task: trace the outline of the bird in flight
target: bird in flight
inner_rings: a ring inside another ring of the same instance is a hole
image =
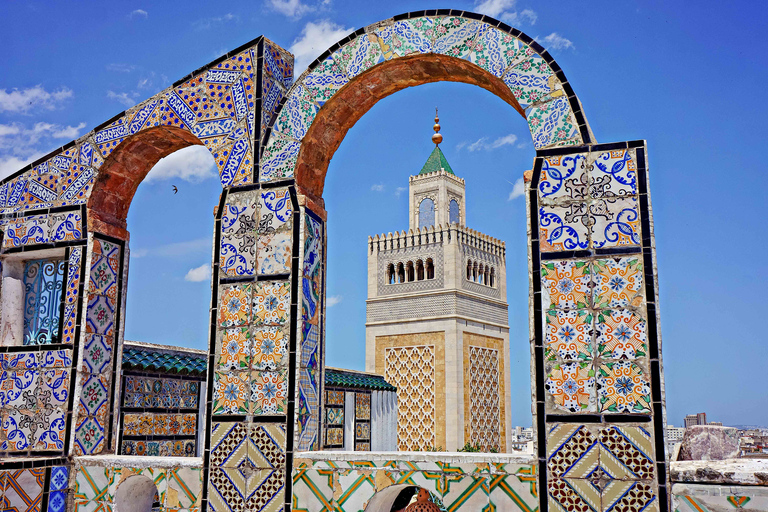
[[[178,188],[174,185],[172,186],[174,193],[175,195],[178,192]]]

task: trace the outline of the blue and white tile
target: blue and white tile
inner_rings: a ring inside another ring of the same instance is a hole
[[[78,240],[83,238],[82,218],[80,212],[62,212],[60,213],[53,213],[49,214],[50,226],[50,242],[60,242]]]
[[[282,108],[274,126],[274,130],[286,136],[299,140],[303,139],[319,110],[319,106],[312,101],[312,97],[308,90],[302,85],[296,85],[291,91]]]
[[[525,109],[532,105],[546,100],[553,89],[549,79],[553,76],[553,72],[545,60],[536,54],[533,54],[515,65],[507,71],[503,78],[504,82],[510,89],[520,105]]]
[[[99,334],[107,336],[113,336],[115,327],[114,323],[115,317],[115,300],[103,295],[92,295],[89,299],[86,314],[86,330],[88,333]]]
[[[48,369],[41,371],[38,401],[41,407],[52,408],[67,407],[69,395],[70,383],[70,369],[60,368],[58,369]]]
[[[300,148],[302,144],[297,141],[283,137],[277,134],[272,134],[261,158],[260,177],[260,181],[265,182],[292,177]]]
[[[259,275],[274,275],[291,273],[292,239],[291,232],[276,232],[278,233],[264,234],[260,235],[258,240],[257,259],[257,271]]]
[[[433,52],[459,58],[466,58],[472,50],[472,42],[479,36],[488,29],[488,25],[479,21],[465,18],[464,17],[444,17],[436,21],[434,30],[436,39],[434,45]]]
[[[587,168],[587,154],[578,154],[574,155],[561,155],[542,158],[542,166],[538,188],[539,201],[545,204],[575,200],[586,200],[589,196]]]
[[[608,151],[595,155],[590,170],[590,182],[592,196],[596,198],[637,195],[637,168],[631,152],[625,149],[620,150]]]
[[[568,99],[564,95],[549,101],[535,105],[527,111],[527,118],[535,149],[558,146],[573,145],[578,142],[579,132],[572,117],[572,113]]]
[[[32,409],[37,407],[37,396],[39,392],[40,384],[40,372],[36,369],[21,369],[19,370],[11,370],[0,372],[0,407],[8,408],[8,407]]]
[[[636,198],[631,197],[623,198],[608,198],[600,199],[592,203],[589,208],[589,213],[593,223],[591,227],[591,240],[593,248],[605,248],[631,246],[637,246],[641,243],[640,222]]]
[[[6,226],[5,235],[3,241],[3,248],[8,248],[25,246],[35,244],[42,244],[49,243],[49,228],[46,215],[35,215],[25,217],[10,223]]]
[[[539,228],[540,250],[544,252],[579,250],[587,249],[589,244],[588,229],[589,220],[587,204],[582,202],[575,202],[562,206],[540,206],[539,211]]]
[[[391,50],[401,57],[415,53],[428,53],[432,51],[432,43],[434,36],[434,21],[429,18],[424,17],[415,19],[396,21],[393,25]]]
[[[328,100],[342,87],[348,83],[349,79],[346,73],[337,66],[332,57],[328,57],[316,65],[304,78],[302,84],[307,90],[312,99],[321,107]]]
[[[101,373],[109,369],[112,358],[112,344],[110,339],[104,336],[93,334],[86,334],[86,342],[83,355],[83,369],[88,373]]]
[[[260,192],[259,207],[259,217],[258,230],[261,235],[273,233],[277,231],[283,231],[292,227],[293,209],[289,188],[280,188],[278,189],[264,189]]]
[[[344,46],[336,52],[332,56],[341,71],[345,72],[350,79],[351,79],[377,64],[384,61],[384,57],[375,34],[363,34]]]

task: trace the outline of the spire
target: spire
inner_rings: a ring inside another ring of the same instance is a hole
[[[433,127],[435,134],[431,138],[437,147],[442,141],[444,137],[439,133],[441,126],[440,128],[437,106],[436,109],[435,123]]]

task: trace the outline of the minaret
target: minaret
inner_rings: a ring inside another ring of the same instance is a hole
[[[431,226],[441,226],[446,227],[451,224],[466,225],[465,199],[465,185],[464,180],[456,176],[439,146],[443,140],[443,136],[440,131],[439,117],[436,110],[435,123],[433,127],[435,133],[430,137],[435,147],[419,173],[415,176],[410,176],[409,199],[409,228],[414,229]]]
[[[380,374],[398,389],[398,449],[404,451],[440,448],[455,452],[468,442],[483,449],[505,451],[510,443],[509,335],[504,242],[466,227],[466,200],[464,179],[457,177],[440,148],[443,138],[437,110],[431,138],[434,148],[420,171],[409,179],[409,229],[368,238],[368,290],[366,332],[366,370]]]

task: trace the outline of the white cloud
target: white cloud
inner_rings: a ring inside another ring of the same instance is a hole
[[[81,130],[85,127],[85,123],[80,123],[76,126],[64,126],[43,122],[38,122],[30,128],[18,123],[8,124],[0,124],[0,179],[17,171],[29,163],[39,158],[55,147],[61,144],[61,142],[54,142],[54,139],[76,139]]]
[[[516,0],[475,0],[475,10],[480,13],[499,19],[511,25],[516,26],[528,23],[533,26],[537,20],[537,13],[531,9],[516,10]]]
[[[198,267],[189,270],[185,276],[185,281],[194,282],[201,282],[210,280],[211,274],[211,265],[206,263]]]
[[[123,92],[124,93],[116,93],[110,89],[107,93],[107,98],[115,100],[127,107],[131,107],[135,105],[136,101],[127,93]]]
[[[106,70],[122,73],[129,73],[137,67],[133,65],[118,63],[111,63],[106,66]]]
[[[508,201],[511,201],[515,199],[524,195],[525,191],[524,179],[521,177],[513,183],[513,188],[508,197]]]
[[[385,189],[385,185],[382,183],[378,183],[380,184],[376,184],[372,185],[371,190],[377,192],[383,192]]]
[[[571,41],[555,32],[543,38],[544,43],[546,48],[559,50],[560,49],[573,49],[574,45]]]
[[[14,89],[9,92],[5,89],[0,89],[0,112],[14,112],[25,113],[34,108],[44,108],[50,110],[54,109],[61,102],[73,96],[73,91],[65,87],[53,92],[47,92],[41,85],[37,85],[23,90]]]
[[[145,10],[141,9],[137,9],[133,11],[128,15],[129,19],[140,18],[148,19],[148,12]]]
[[[327,302],[326,307],[330,308],[342,302],[343,298],[341,295],[335,295],[337,296],[332,296],[328,298]]]
[[[290,18],[299,18],[305,14],[314,11],[315,9],[299,0],[268,0],[268,3],[272,10],[274,10]],[[326,0],[322,2],[324,6],[330,3]]]
[[[220,25],[225,23],[234,21],[238,22],[240,17],[231,13],[228,13],[221,16],[218,16],[201,19],[193,23],[192,25],[195,29],[200,30],[206,30],[211,28],[216,25]]]
[[[209,150],[203,146],[191,146],[177,151],[157,162],[148,174],[144,181],[148,182],[152,181],[167,180],[175,178],[192,183],[197,183],[209,178],[217,176],[215,161]]]
[[[332,45],[353,31],[353,29],[346,28],[329,20],[321,20],[317,22],[308,22],[303,29],[301,35],[295,40],[289,50],[295,55],[294,76],[299,76],[311,62]]]
[[[489,142],[488,137],[483,137],[472,143],[463,142],[457,145],[457,150],[461,149],[466,146],[466,149],[471,152],[483,150],[486,151],[500,148],[500,147],[508,145],[514,145],[517,140],[517,136],[514,134],[510,134],[505,136],[497,138],[493,142]]]
[[[400,197],[402,193],[406,192],[408,190],[407,187],[397,187],[395,191],[395,193],[396,197]]]

